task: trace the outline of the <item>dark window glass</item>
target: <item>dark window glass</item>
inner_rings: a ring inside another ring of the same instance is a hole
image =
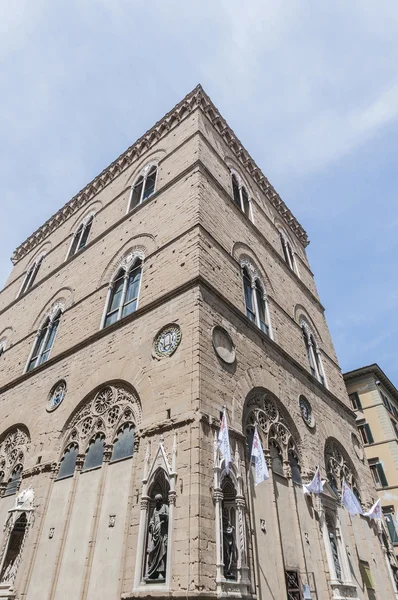
[[[284,238],[281,233],[280,235],[280,239],[284,256],[285,260],[285,261],[289,266],[289,257],[287,249],[287,245],[285,242]]]
[[[232,175],[232,179],[233,197],[234,202],[241,210],[241,205],[240,194],[239,185],[237,179],[235,175]]]
[[[245,214],[249,219],[250,216],[250,210],[249,199],[248,194],[245,188],[246,187],[242,187],[242,194],[243,206],[243,210]]]
[[[154,193],[156,181],[157,167],[153,166],[150,170],[146,178],[144,191],[142,201],[144,201],[150,196]]]
[[[315,378],[316,376],[316,372],[315,368],[312,354],[310,344],[304,329],[303,330],[303,336],[305,344],[306,351],[307,357],[309,364],[311,373]]]
[[[143,176],[140,176],[134,186],[132,196],[130,210],[136,207],[141,202],[141,198],[144,181],[144,180]]]
[[[141,276],[141,262],[130,272],[128,279],[126,294],[122,312],[122,317],[132,313],[136,310],[137,306],[139,287]]]
[[[119,432],[117,437],[114,443],[113,451],[111,460],[114,461],[124,458],[133,456],[134,448],[134,430],[132,426],[127,423]]]
[[[79,251],[80,250],[86,246],[87,242],[89,236],[93,221],[93,217],[90,217],[89,221],[87,223],[84,227],[83,233],[82,233],[79,245],[77,250]]]
[[[70,256],[73,256],[77,251],[83,229],[83,224],[81,224],[78,229],[74,237],[70,251]]]
[[[20,483],[22,476],[22,472],[23,468],[22,465],[17,465],[14,469],[12,473],[11,477],[8,482],[4,493],[4,497],[7,496],[14,495],[18,491]]]
[[[62,459],[61,460],[60,468],[58,473],[57,480],[67,477],[72,476],[75,470],[76,462],[78,451],[78,446],[71,446],[66,450]]]
[[[283,465],[281,454],[278,447],[274,445],[270,445],[270,451],[272,463],[272,468],[273,472],[277,473],[280,475],[284,476]]]
[[[391,420],[391,421],[394,431],[396,437],[398,438],[398,426],[396,422],[392,419]]]
[[[298,484],[302,484],[301,473],[301,472],[298,461],[296,457],[293,452],[289,452],[289,462],[291,469],[293,482],[297,483]]]
[[[266,322],[265,309],[265,305],[263,297],[263,292],[260,285],[258,281],[256,281],[256,285],[255,290],[259,315],[260,327],[262,331],[269,335],[269,328]]]
[[[60,318],[60,314],[59,314],[51,324],[50,323],[48,336],[43,348],[41,352],[41,356],[39,357],[38,364],[41,364],[47,361],[53,345],[57,329],[59,324]]]
[[[360,401],[359,394],[356,392],[352,392],[354,393],[349,394],[349,396],[352,406],[354,410],[361,410],[362,408],[362,406]]]
[[[287,592],[287,596],[288,600],[302,600],[302,594],[301,589],[302,589],[299,572],[295,571],[285,571],[285,575]]]
[[[44,340],[46,336],[48,327],[50,326],[50,319],[48,318],[43,326],[37,339],[34,348],[27,370],[28,371],[32,370],[36,366],[36,362],[42,349]]]
[[[102,465],[104,448],[105,438],[101,436],[98,436],[90,442],[88,450],[85,459],[83,467],[83,471],[97,467]]]
[[[117,321],[119,308],[122,298],[122,294],[123,290],[124,282],[125,271],[122,269],[118,274],[116,278],[113,283],[111,298],[109,305],[108,311],[105,322],[105,327]]]
[[[252,289],[251,285],[251,281],[245,269],[244,268],[243,275],[244,293],[245,297],[246,313],[248,317],[251,321],[255,322],[255,315],[253,303]]]
[[[24,538],[27,522],[26,513],[22,513],[16,521],[12,530],[10,536],[7,546],[7,550],[2,567],[0,577],[0,581],[4,580],[6,575],[13,566],[20,553]]]
[[[394,522],[394,515],[390,513],[385,515],[384,514],[386,523],[391,539],[394,544],[398,544],[398,536],[396,528]]]
[[[331,548],[333,557],[334,564],[336,572],[337,579],[340,580],[342,579],[342,573],[341,566],[338,553],[337,541],[336,540],[335,531],[331,528],[329,524],[328,525],[328,531]]]
[[[374,441],[370,428],[369,424],[365,423],[358,426],[358,428],[364,444],[370,444],[374,442]]]

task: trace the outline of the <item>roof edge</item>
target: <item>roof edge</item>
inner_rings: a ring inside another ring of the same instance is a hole
[[[377,363],[374,363],[342,374],[345,382],[351,381],[355,379],[365,375],[372,374],[376,376],[377,378],[391,394],[398,403],[398,390],[381,368],[379,366]]]
[[[306,232],[290,211],[241,143],[213,103],[200,84],[189,93],[140,138],[108,166],[22,243],[16,249],[10,259],[14,265],[20,260],[31,250],[48,237],[53,231],[93,198],[97,193],[128,167],[146,151],[196,108],[200,108],[231,149],[241,165],[262,189],[268,199],[288,226],[296,235],[305,248],[309,242]]]

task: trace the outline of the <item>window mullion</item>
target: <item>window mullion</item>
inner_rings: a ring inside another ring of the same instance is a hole
[[[242,212],[244,212],[244,204],[242,190],[242,185],[240,182],[239,187],[239,192],[241,207]]]
[[[310,354],[315,372],[316,373],[316,377],[318,380],[319,382],[320,378],[317,363],[315,356],[313,344],[311,338],[308,343],[309,343]]]
[[[124,277],[123,288],[120,302],[118,310],[118,313],[117,320],[121,319],[124,304],[126,296],[129,277],[129,274],[126,270]]]
[[[255,315],[255,319],[257,327],[261,328],[259,308],[258,306],[256,290],[256,282],[252,280],[251,289],[252,298],[252,302],[254,309]]]
[[[273,339],[273,334],[272,330],[271,323],[269,308],[268,298],[266,294],[263,295],[263,300],[265,309],[265,313],[266,317],[269,335],[270,338]]]
[[[40,348],[38,348],[37,357],[36,356],[35,366],[37,366],[37,363],[40,359],[48,340],[52,326],[52,321],[50,321],[47,326],[46,332],[41,344],[40,343]]]
[[[148,171],[143,177],[143,183],[141,191],[139,204],[141,204],[143,202],[143,198],[145,193],[145,190],[147,178]]]

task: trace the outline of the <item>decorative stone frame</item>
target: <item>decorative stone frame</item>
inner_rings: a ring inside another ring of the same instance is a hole
[[[129,197],[126,213],[127,214],[132,210],[133,210],[131,206],[133,197],[134,189],[138,181],[141,176],[143,177],[143,184],[140,196],[140,200],[136,206],[142,205],[143,201],[143,197],[145,189],[147,178],[152,168],[156,166],[156,171],[154,191],[152,192],[151,197],[156,191],[156,187],[158,175],[159,166],[157,161],[150,161],[144,166],[136,176],[132,185]],[[151,196],[147,196],[146,200],[150,197]]]
[[[258,282],[263,293],[262,297],[264,305],[264,309],[266,320],[266,324],[269,330],[269,336],[273,341],[273,331],[270,316],[268,297],[265,284],[258,270],[254,264],[251,258],[245,255],[242,255],[239,260],[242,276],[242,282],[245,270],[251,281],[253,303],[255,311],[255,322],[258,328],[261,329],[259,313],[259,309],[256,291],[256,284]]]
[[[0,495],[3,495],[13,471],[17,465],[24,465],[25,460],[30,448],[30,437],[28,431],[19,427],[14,427],[5,435],[0,445],[0,472],[3,473],[3,477],[0,483]]]
[[[253,223],[254,223],[253,213],[252,202],[251,194],[249,193],[249,189],[247,185],[238,172],[233,168],[229,167],[231,178],[231,185],[233,189],[232,177],[235,177],[238,185],[240,202],[240,207],[243,214]],[[245,190],[247,195],[247,199],[249,208],[249,215],[246,215],[244,207],[243,192],[243,187]],[[233,190],[232,191],[232,195],[234,195]]]
[[[333,480],[336,485],[336,492],[340,493],[343,479],[347,482],[351,489],[356,492],[358,497],[360,498],[360,489],[358,483],[358,478],[354,467],[346,451],[340,442],[339,442],[334,438],[328,438],[325,443],[325,448],[324,452],[325,460],[325,468],[329,482]]]
[[[8,511],[8,515],[4,527],[4,538],[0,553],[0,574],[2,571],[7,554],[9,544],[14,527],[18,519],[24,515],[26,518],[26,523],[23,537],[20,545],[18,554],[9,569],[2,577],[0,583],[0,597],[11,599],[15,597],[13,588],[28,532],[34,521],[34,492],[31,486],[18,494],[15,500],[14,506]]]
[[[155,590],[171,591],[172,573],[172,554],[174,515],[176,501],[177,457],[177,435],[175,432],[173,443],[171,461],[165,448],[163,436],[160,437],[152,461],[151,457],[151,445],[148,441],[144,462],[144,473],[142,481],[140,517],[137,544],[135,573],[133,591],[144,591],[148,593]],[[145,557],[150,504],[151,499],[149,493],[160,472],[169,485],[168,498],[169,513],[168,528],[168,549],[166,561],[166,579],[158,583],[154,580],[150,582],[144,579],[145,573],[146,557]]]
[[[221,456],[218,446],[217,432],[214,431],[214,476],[213,499],[215,507],[216,531],[216,588],[218,597],[232,596],[236,598],[244,597],[250,594],[250,584],[248,560],[246,520],[246,502],[244,494],[244,460],[241,459],[238,441],[235,441],[235,451],[232,462],[227,470],[225,463]],[[223,523],[223,484],[227,475],[235,491],[236,530],[235,539],[237,551],[236,580],[227,579],[224,575]]]

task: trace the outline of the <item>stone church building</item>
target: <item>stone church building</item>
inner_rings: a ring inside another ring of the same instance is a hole
[[[16,249],[12,259],[14,268],[0,296],[0,525],[0,598],[31,600],[112,600],[140,598],[257,598],[261,600],[397,599],[395,556],[382,525],[362,516],[350,516],[341,504],[341,484],[344,477],[367,510],[377,498],[306,252],[308,236],[199,85],[164,117]],[[256,486],[249,458],[255,425],[270,469],[270,478]],[[232,461],[226,466],[216,442],[224,406],[228,422]],[[302,493],[318,466],[325,483],[322,495]]]

